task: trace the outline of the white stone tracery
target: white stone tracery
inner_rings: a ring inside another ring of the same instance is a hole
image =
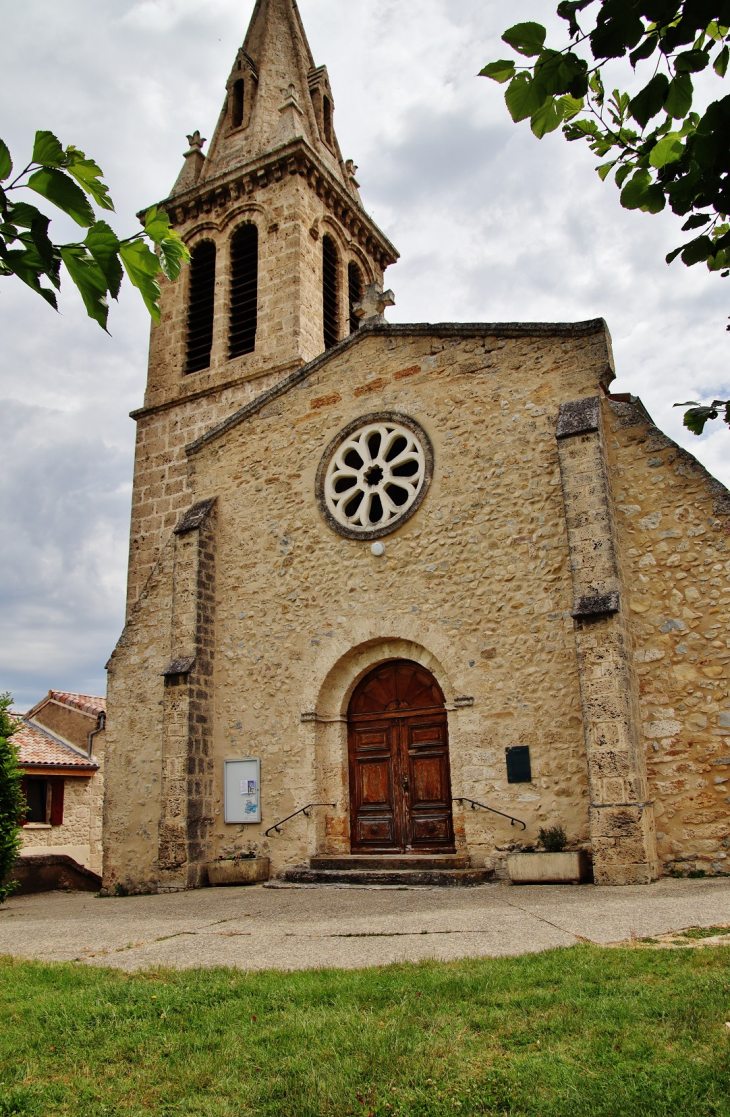
[[[329,512],[338,523],[349,528],[366,532],[385,527],[397,527],[397,521],[406,516],[421,492],[426,480],[426,454],[420,441],[413,431],[396,422],[381,421],[367,424],[347,437],[333,455],[325,476],[324,495]]]

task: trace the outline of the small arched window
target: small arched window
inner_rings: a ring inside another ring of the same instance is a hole
[[[333,124],[332,103],[328,96],[323,96],[323,117],[324,139],[328,146],[333,147]]]
[[[251,223],[240,226],[231,239],[231,280],[230,303],[229,357],[231,359],[255,351],[257,324],[258,286],[258,228]]]
[[[216,248],[212,242],[205,241],[196,245],[191,253],[187,332],[187,351],[186,372],[191,373],[210,368],[213,336],[216,263]]]
[[[339,330],[339,257],[335,242],[326,234],[323,238],[323,305],[324,339],[325,349],[330,349],[340,341]]]
[[[244,79],[240,78],[234,84],[232,92],[232,126],[235,128],[241,127],[244,117],[244,106],[245,88]]]
[[[349,312],[350,333],[353,333],[359,329],[360,325],[360,320],[355,313],[355,306],[363,300],[364,293],[362,273],[358,265],[354,262],[350,262],[348,266]]]

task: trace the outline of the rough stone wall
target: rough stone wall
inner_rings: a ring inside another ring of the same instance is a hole
[[[72,709],[59,703],[49,700],[44,703],[40,710],[33,716],[33,720],[85,752],[87,751],[89,733],[95,729],[97,724],[97,718],[82,711]],[[99,738],[94,737],[94,748]]]
[[[165,729],[163,672],[170,663],[172,648],[174,538],[167,542],[146,585],[131,612],[121,637],[107,667],[107,724],[105,733],[104,858],[103,876],[105,889],[111,893],[119,886],[132,890],[157,891],[159,877],[158,856],[158,834],[161,811],[162,755]]]
[[[730,872],[730,645],[728,622],[730,618],[730,494],[690,455],[657,430],[640,404],[611,403],[608,447],[623,562],[630,593],[631,626],[640,685],[641,713],[650,796],[654,801],[660,861],[664,872],[704,871],[710,873]]]
[[[63,825],[54,827],[37,824],[23,828],[21,855],[44,852],[70,856],[86,867],[96,872],[101,872],[101,837],[100,828],[103,781],[102,776],[98,774],[92,778],[65,778]]]
[[[213,240],[217,247],[214,339],[210,370],[185,375],[189,272],[175,285],[164,284],[161,325],[152,327],[148,380],[144,408],[134,414],[138,423],[133,496],[127,605],[129,610],[137,599],[174,524],[192,500],[187,486],[184,446],[323,350],[322,271],[322,237],[326,231],[337,242],[340,258],[340,331],[343,338],[349,331],[347,267],[351,259],[358,263],[365,282],[382,281],[382,270],[328,210],[323,200],[307,181],[295,173],[233,204],[222,204],[187,220],[179,230],[190,247],[202,240]],[[256,223],[259,234],[258,332],[255,353],[228,361],[230,238],[244,220]]]
[[[588,842],[588,786],[572,610],[573,601],[555,432],[558,404],[566,399],[595,393],[610,364],[606,335],[511,337],[485,327],[483,336],[439,336],[435,326],[430,336],[366,337],[297,387],[191,458],[191,483],[197,499],[218,496],[220,519],[214,738],[216,842],[220,850],[254,845],[271,853],[275,869],[322,848],[346,849],[349,835],[343,718],[355,679],[346,672],[333,684],[340,662],[387,659],[394,641],[406,642],[414,657],[439,666],[435,675],[452,698],[449,716],[453,793],[481,800],[528,822],[526,841],[535,841],[540,824],[563,822],[576,846]],[[343,540],[326,526],[314,502],[314,478],[322,452],[339,430],[360,414],[390,409],[410,415],[423,425],[435,445],[436,465],[432,487],[417,514],[386,540],[386,555],[376,560],[368,544]],[[225,827],[222,808],[222,761],[248,755],[262,756],[263,826]],[[498,860],[518,834],[507,822],[481,812],[456,813],[457,836],[480,860]],[[504,749],[513,744],[531,745],[533,784],[508,785]],[[263,833],[276,820],[315,799],[339,803],[337,809],[291,823],[281,838],[265,839]]]
[[[591,797],[591,832],[594,878],[598,884],[647,883],[657,875],[653,812],[648,800],[644,751],[639,728],[638,696],[628,621],[627,595],[622,573],[606,457],[600,396],[594,396],[561,404],[556,432],[569,543],[574,595],[573,613],[581,689],[586,750]]]

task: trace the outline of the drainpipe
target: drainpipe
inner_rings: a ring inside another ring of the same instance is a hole
[[[93,739],[97,734],[105,729],[106,719],[106,713],[100,712],[97,718],[97,723],[95,729],[90,732],[88,738],[88,759],[91,761],[92,757]]]

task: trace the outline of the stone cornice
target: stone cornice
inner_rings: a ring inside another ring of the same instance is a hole
[[[415,336],[438,338],[455,337],[459,338],[486,337],[512,338],[531,337],[566,337],[571,338],[586,337],[606,332],[608,328],[604,318],[574,323],[503,323],[378,324],[363,327],[335,346],[297,370],[184,448],[188,457],[192,457],[205,447],[262,409],[266,405],[300,384],[330,361],[366,339],[374,336],[390,338]]]
[[[399,253],[366,213],[358,199],[351,195],[303,138],[298,138],[236,169],[199,183],[177,195],[156,203],[168,213],[172,226],[179,227],[214,213],[221,214],[241,200],[249,199],[272,184],[294,175],[302,177],[354,240],[383,268],[398,261]]]

